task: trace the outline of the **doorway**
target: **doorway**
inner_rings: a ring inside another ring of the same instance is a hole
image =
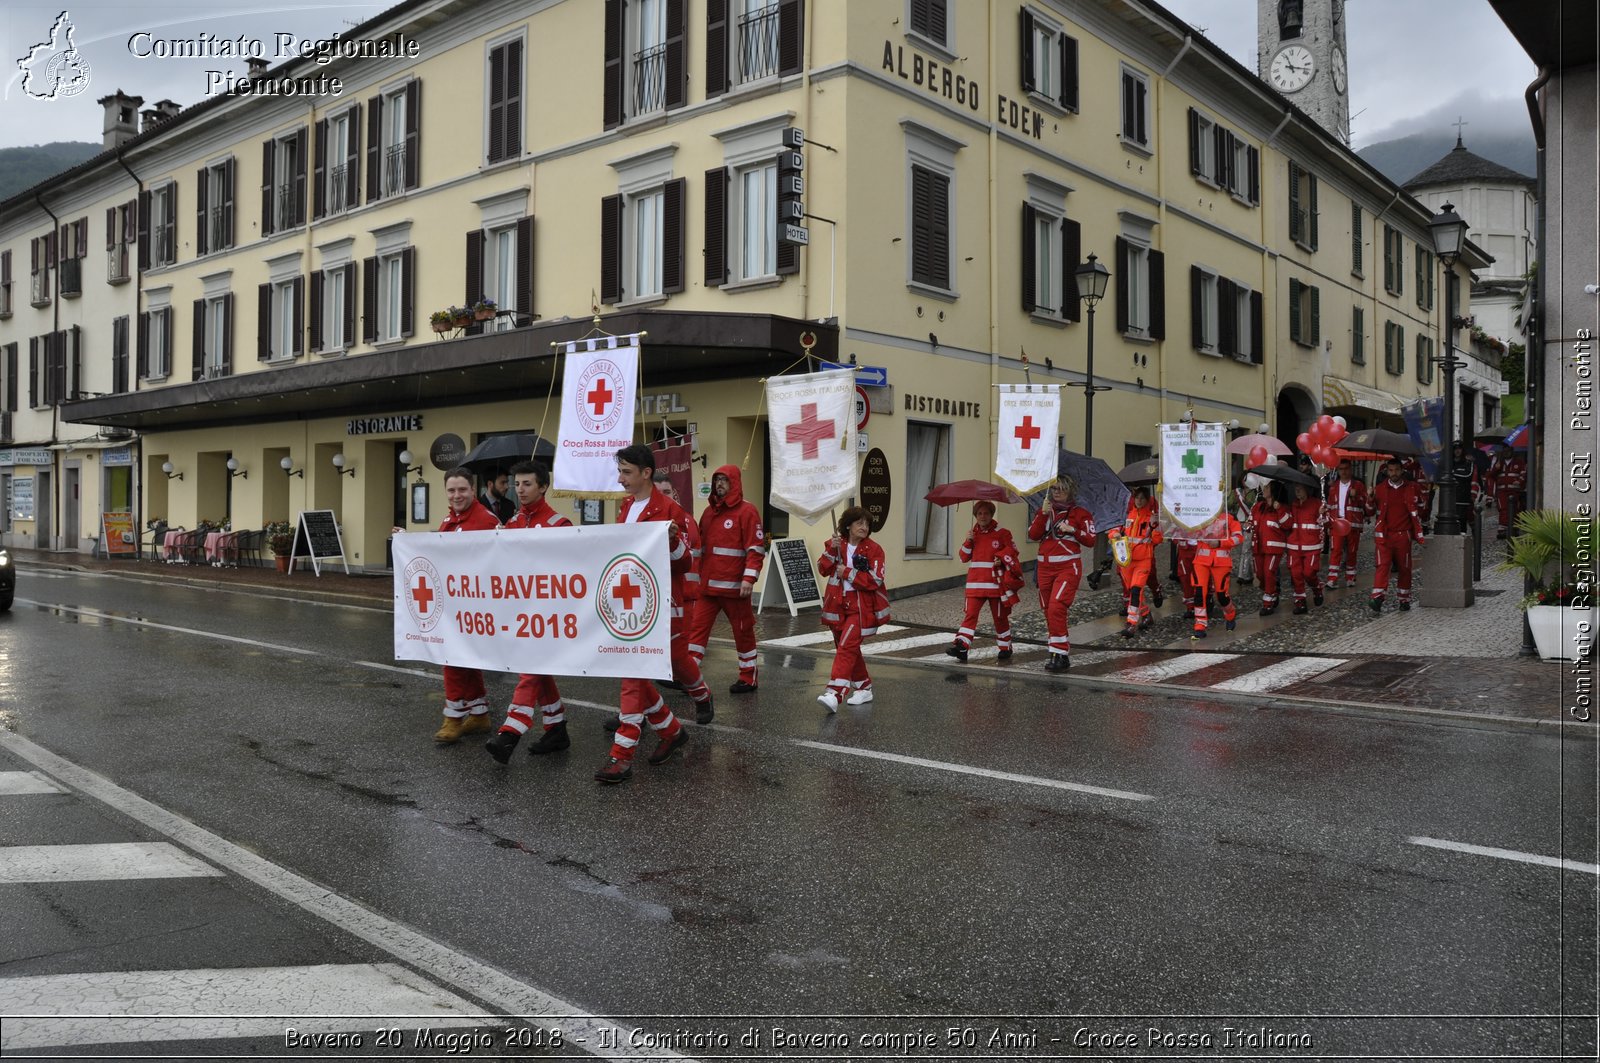
[[[81,467],[77,465],[67,465],[64,469],[63,492],[63,548],[70,551],[77,551],[80,539],[80,523]]]

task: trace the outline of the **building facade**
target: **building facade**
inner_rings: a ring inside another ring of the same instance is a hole
[[[385,568],[390,526],[431,527],[442,515],[441,471],[425,459],[446,438],[556,429],[560,362],[551,345],[586,333],[596,312],[608,333],[645,332],[639,437],[689,430],[710,464],[744,463],[747,495],[763,499],[769,459],[761,379],[829,359],[872,368],[863,460],[890,475],[889,503],[874,516],[901,588],[960,578],[954,555],[967,519],[921,500],[934,483],[992,473],[995,384],[1085,382],[1087,330],[1095,325],[1095,439],[1084,439],[1080,391],[1064,389],[1062,443],[1121,465],[1151,452],[1158,424],[1192,415],[1293,437],[1322,411],[1396,427],[1401,403],[1436,392],[1440,315],[1426,210],[1258,78],[1155,4],[1076,0],[1000,9],[932,0],[515,3],[409,0],[345,36],[414,42],[415,57],[335,60],[341,96],[218,96],[172,117],[157,116],[105,154],[0,207],[0,249],[50,276],[0,320],[11,483],[31,479],[32,516],[9,504],[8,541],[84,550],[101,511],[131,500],[141,523],[229,519],[240,529],[314,508],[336,512],[352,567]],[[500,315],[463,333],[432,331],[431,312],[491,296]],[[1096,318],[1084,313],[1072,270],[1091,252],[1112,272]],[[768,507],[773,536],[827,537]],[[58,289],[67,249],[79,255],[79,296]],[[263,85],[313,72],[293,62],[256,75]],[[415,479],[436,485],[425,516],[410,509]],[[779,238],[791,223],[809,231],[805,247]],[[76,523],[62,479],[77,469]]]

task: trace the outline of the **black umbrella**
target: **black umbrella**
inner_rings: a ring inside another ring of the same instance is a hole
[[[534,456],[537,443],[537,457],[549,460],[554,458],[555,448],[549,441],[542,439],[531,433],[509,433],[489,437],[483,440],[462,459],[461,465],[480,475],[509,469],[511,465]]]
[[[1103,460],[1067,450],[1060,450],[1058,462],[1058,475],[1072,477],[1077,486],[1076,502],[1090,512],[1097,526],[1101,528],[1119,526],[1125,521],[1129,494],[1127,486],[1119,479],[1117,473]],[[1035,512],[1048,498],[1048,487],[1027,497],[1030,512]]]
[[[1155,484],[1159,479],[1159,470],[1157,458],[1149,457],[1138,460],[1123,467],[1118,473],[1118,478],[1124,483],[1130,486],[1145,484]]]
[[[1336,446],[1343,449],[1361,451],[1373,451],[1395,455],[1414,456],[1419,454],[1420,450],[1408,435],[1382,429],[1373,428],[1350,432],[1339,440]]]
[[[1265,464],[1254,467],[1249,471],[1266,479],[1271,479],[1290,484],[1299,484],[1314,490],[1320,489],[1320,483],[1316,477],[1292,467],[1280,464]]]

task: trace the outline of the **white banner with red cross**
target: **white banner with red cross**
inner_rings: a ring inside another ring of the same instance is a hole
[[[772,504],[813,525],[821,516],[856,493],[857,467],[854,369],[848,368],[807,374],[768,378],[766,389],[772,474],[769,490]]]
[[[604,336],[566,343],[566,364],[564,369],[557,453],[552,472],[552,492],[563,497],[624,498],[618,485],[615,452],[632,444],[640,352],[637,335],[616,337]]]
[[[1058,432],[1060,413],[1060,385],[1025,385],[999,385],[998,390],[999,417],[996,450],[995,476],[1018,493],[1026,495],[1055,480],[1057,476],[1059,460]]]
[[[670,679],[671,583],[667,522],[648,523],[448,533],[406,532],[393,537],[395,658],[514,673]]]
[[[1180,528],[1194,530],[1203,528],[1225,509],[1228,466],[1224,450],[1227,440],[1227,428],[1223,423],[1184,423],[1158,425],[1161,442],[1160,481],[1159,490],[1162,515]]]

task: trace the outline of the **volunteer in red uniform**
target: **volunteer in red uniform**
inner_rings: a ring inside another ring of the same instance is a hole
[[[1008,573],[1020,570],[1020,557],[1011,532],[994,521],[995,507],[992,502],[981,500],[973,504],[974,526],[959,550],[958,557],[968,568],[965,591],[965,613],[954,643],[945,652],[960,661],[966,662],[984,604],[988,604],[993,622],[999,660],[1008,660],[1012,655],[1010,620],[1011,605],[1006,602],[1004,580]]]
[[[1226,630],[1235,630],[1237,610],[1231,598],[1232,550],[1244,542],[1244,531],[1236,518],[1224,510],[1210,525],[1196,533],[1197,544],[1194,562],[1196,597],[1192,637],[1198,639],[1207,638],[1208,616],[1208,597],[1213,597],[1222,609]]]
[[[570,745],[561,696],[553,677],[546,675],[522,674],[519,680],[505,719],[498,731],[484,746],[499,763],[505,764],[521,739],[532,727],[537,712],[542,720],[542,736],[527,749],[530,756],[566,750]],[[550,470],[542,463],[523,461],[511,466],[512,487],[520,508],[503,526],[507,530],[571,527],[571,521],[553,510],[545,498],[550,482]]]
[[[1277,608],[1280,563],[1287,550],[1287,528],[1290,521],[1290,512],[1284,500],[1282,485],[1275,481],[1267,483],[1253,509],[1251,522],[1257,575],[1262,590],[1260,616],[1272,615]]]
[[[1427,477],[1419,458],[1411,456],[1401,459],[1402,470],[1416,490],[1416,504],[1419,517],[1423,522],[1424,526],[1428,525],[1435,495],[1435,486]],[[1445,464],[1441,456],[1441,465]]]
[[[1504,539],[1511,533],[1524,502],[1527,482],[1527,467],[1524,458],[1509,446],[1502,446],[1491,467],[1499,526],[1497,538]]]
[[[1323,522],[1323,503],[1307,485],[1297,483],[1293,487],[1293,500],[1289,506],[1287,546],[1289,565],[1295,603],[1293,615],[1303,615],[1309,611],[1306,602],[1308,587],[1317,606],[1324,603],[1323,589],[1318,577],[1318,567],[1322,546]]]
[[[818,561],[818,572],[827,580],[822,607],[822,621],[832,630],[836,652],[827,690],[816,699],[831,713],[836,713],[840,704],[861,705],[874,701],[873,689],[861,650],[862,640],[873,635],[891,617],[886,591],[886,556],[880,546],[870,538],[870,522],[864,507],[852,506],[843,512],[836,530]]]
[[[691,522],[682,508],[665,496],[652,482],[656,458],[650,447],[636,444],[617,451],[618,483],[629,496],[620,503],[617,523],[669,522],[669,552],[671,560],[671,651],[673,675],[696,702],[702,723],[711,720],[711,696],[692,657],[688,654],[683,625],[686,577],[693,569],[690,534]],[[622,679],[620,714],[609,757],[593,776],[602,783],[620,783],[631,776],[634,755],[645,721],[660,736],[655,750],[647,757],[649,764],[658,765],[673,757],[688,741],[688,732],[667,706],[653,682],[646,679]]]
[[[1093,547],[1096,536],[1095,522],[1088,510],[1076,503],[1076,485],[1070,476],[1060,475],[1050,486],[1047,501],[1034,516],[1027,533],[1029,541],[1039,543],[1035,576],[1042,608],[1046,616],[1049,658],[1043,669],[1052,672],[1062,672],[1070,669],[1070,644],[1068,614],[1083,575],[1081,556],[1082,547]]]
[[[1412,568],[1412,543],[1425,541],[1418,512],[1416,485],[1405,480],[1399,459],[1390,458],[1386,465],[1387,478],[1374,489],[1376,568],[1370,602],[1371,611],[1380,612],[1385,599],[1391,566],[1397,572],[1399,610],[1410,610]]]
[[[755,506],[743,498],[740,469],[732,464],[719,467],[712,476],[712,495],[699,521],[700,581],[699,598],[693,605],[688,637],[688,652],[698,662],[702,661],[719,611],[727,615],[732,628],[739,664],[738,680],[730,686],[730,693],[746,693],[757,689],[757,644],[750,600],[767,552],[760,515]]]
[[[1363,526],[1370,515],[1371,500],[1364,483],[1353,476],[1353,464],[1347,459],[1342,459],[1337,467],[1337,478],[1328,485],[1326,497],[1330,540],[1329,568],[1326,583],[1330,590],[1337,586],[1342,565],[1346,587],[1356,587],[1356,569],[1358,548]]]
[[[1157,510],[1147,487],[1139,486],[1133,490],[1123,526],[1107,532],[1115,550],[1119,541],[1126,544],[1127,560],[1119,559],[1119,571],[1125,588],[1126,624],[1122,632],[1125,637],[1132,637],[1142,627],[1149,627],[1154,623],[1150,613],[1148,581],[1154,561],[1154,547],[1163,541]]]
[[[455,744],[464,735],[492,730],[483,675],[479,669],[446,665],[442,667],[445,693],[444,720],[433,738],[438,744]],[[501,526],[498,518],[474,496],[471,470],[459,467],[448,472],[444,478],[448,512],[437,530],[443,532],[492,530]]]
[[[1190,620],[1194,619],[1196,604],[1196,578],[1194,566],[1196,554],[1199,544],[1197,533],[1179,529],[1174,531],[1174,542],[1177,559],[1176,570],[1185,608],[1184,619]],[[1156,606],[1161,605],[1158,599]]]

